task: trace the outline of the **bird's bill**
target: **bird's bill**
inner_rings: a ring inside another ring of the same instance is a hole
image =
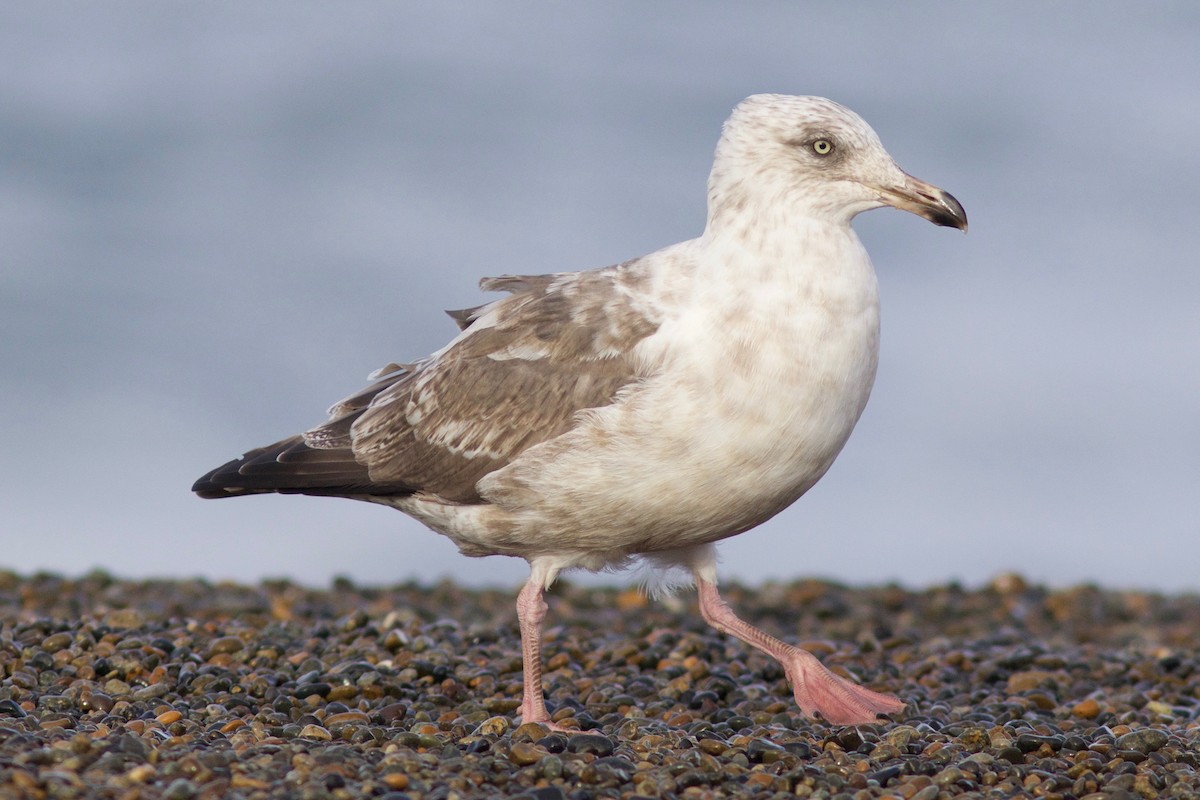
[[[962,206],[950,193],[903,172],[904,181],[898,185],[873,187],[878,191],[883,202],[898,209],[911,212],[940,226],[954,227],[965,232],[968,225],[965,211]]]

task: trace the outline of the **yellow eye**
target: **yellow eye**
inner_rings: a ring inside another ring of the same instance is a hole
[[[826,156],[833,152],[834,146],[832,142],[826,139],[817,139],[811,143],[811,147],[814,153],[820,156]]]

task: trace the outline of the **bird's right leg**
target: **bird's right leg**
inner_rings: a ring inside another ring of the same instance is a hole
[[[812,716],[819,712],[829,722],[835,724],[863,724],[876,721],[878,713],[899,713],[906,705],[893,696],[878,693],[834,674],[809,652],[784,642],[738,617],[719,594],[716,583],[715,552],[710,546],[689,551],[685,564],[691,569],[697,588],[700,611],[705,620],[716,629],[740,639],[777,660],[784,669],[798,705],[805,714]]]
[[[736,637],[776,659],[783,667],[794,692],[795,700],[805,714],[812,716],[819,712],[829,723],[845,725],[874,723],[879,713],[898,713],[906,705],[893,696],[882,694],[835,675],[813,655],[807,651],[779,640],[738,617],[718,593],[715,583],[696,577],[701,614],[709,624],[723,632]]]

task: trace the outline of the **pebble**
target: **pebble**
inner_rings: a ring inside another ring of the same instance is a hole
[[[541,760],[544,756],[548,755],[548,751],[530,743],[524,742],[518,742],[513,744],[510,750],[509,757],[512,762],[518,765],[524,766],[536,763]]]
[[[190,800],[195,797],[198,792],[196,787],[190,780],[183,778],[179,778],[168,785],[162,796],[164,800]]]
[[[409,777],[405,774],[401,772],[392,772],[384,775],[382,779],[385,785],[394,790],[401,791],[409,787]]]
[[[807,642],[830,665],[907,701],[906,711],[873,724],[839,728],[807,718],[795,708],[779,667],[700,623],[692,605],[646,602],[628,591],[557,585],[548,597],[554,626],[547,631],[547,701],[555,721],[571,730],[514,724],[523,679],[512,592],[465,590],[450,583],[363,589],[343,580],[322,591],[275,580],[255,587],[200,581],[122,581],[97,572],[73,580],[45,573],[27,577],[0,571],[0,797],[201,799],[286,796],[316,800],[519,797],[546,800],[721,797],[932,798],[1026,796],[1094,798],[1200,797],[1200,726],[1195,709],[1200,599],[1083,587],[1052,591],[1009,575],[976,592],[952,585],[913,592],[894,587],[850,589],[816,581],[728,589],[730,602],[747,617]]]
[[[1145,755],[1158,750],[1166,744],[1169,739],[1169,735],[1166,731],[1150,728],[1144,728],[1121,735],[1117,738],[1115,743],[1119,750],[1131,750]]]
[[[333,739],[329,730],[322,726],[314,724],[306,724],[300,731],[298,735],[302,738],[314,739],[327,741]]]
[[[507,732],[511,726],[510,722],[507,717],[496,716],[490,717],[482,722],[476,732],[481,735],[486,735],[501,736]]]
[[[229,654],[238,652],[243,649],[244,645],[239,636],[222,636],[212,641],[206,649],[206,658],[211,660],[213,656],[220,654]]]
[[[599,734],[581,734],[570,735],[566,743],[566,750],[573,753],[589,753],[599,756],[607,756],[613,753],[615,749],[615,743],[607,737]]]
[[[348,725],[360,725],[365,724],[369,721],[369,717],[365,712],[348,710],[326,716],[323,721],[324,727],[331,730],[336,727]]]

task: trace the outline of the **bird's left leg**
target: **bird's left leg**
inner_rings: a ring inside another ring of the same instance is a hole
[[[565,730],[550,720],[543,696],[541,642],[542,625],[548,609],[543,597],[544,590],[553,582],[558,570],[535,560],[531,564],[531,575],[519,594],[517,601],[517,612],[521,635],[524,683],[522,703],[518,711],[522,724],[532,722],[541,724],[552,730]]]
[[[737,616],[718,593],[715,577],[715,556],[693,563],[693,573],[696,583],[701,614],[710,625],[725,633],[736,637],[776,659],[784,668],[796,701],[804,713],[812,716],[819,712],[829,723],[846,725],[873,723],[879,713],[897,713],[906,705],[893,696],[878,693],[833,674],[811,653],[777,639]]]

